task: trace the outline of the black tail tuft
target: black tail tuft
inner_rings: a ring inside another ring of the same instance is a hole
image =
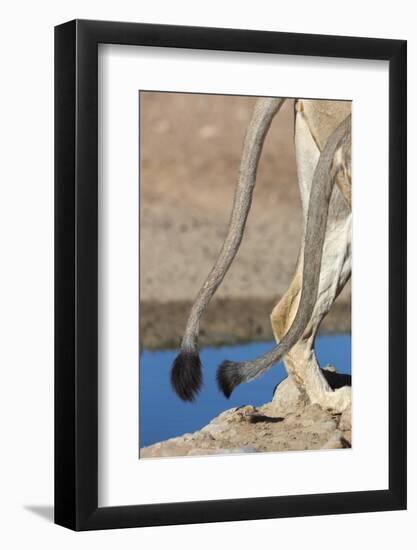
[[[227,399],[229,398],[233,391],[235,387],[241,383],[244,379],[241,373],[241,363],[226,360],[222,362],[217,371],[217,376],[216,376],[219,389],[220,389]]]
[[[202,383],[202,378],[201,363],[198,352],[193,352],[181,351],[174,360],[171,372],[171,384],[175,392],[182,400],[192,402],[200,390]]]

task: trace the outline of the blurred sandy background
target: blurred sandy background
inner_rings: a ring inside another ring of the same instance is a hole
[[[246,97],[140,92],[140,195],[141,199],[140,256],[140,324],[142,345],[153,348],[178,346],[192,301],[216,259],[227,230],[244,136],[256,99]],[[257,182],[243,241],[235,260],[215,296],[202,322],[201,344],[219,344],[240,341],[272,339],[269,317],[271,310],[287,288],[295,268],[302,230],[301,207],[297,182],[293,138],[293,102],[288,100],[274,121],[266,140],[259,167]],[[350,284],[338,299],[323,328],[329,330],[350,331]]]

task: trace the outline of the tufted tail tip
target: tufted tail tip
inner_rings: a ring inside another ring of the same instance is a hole
[[[222,362],[217,371],[217,383],[220,390],[225,396],[227,398],[229,398],[233,391],[235,387],[245,380],[245,378],[242,373],[242,363],[225,360]]]
[[[202,374],[201,363],[198,351],[181,351],[177,356],[173,363],[171,371],[171,384],[176,394],[184,401],[193,402],[200,390],[202,385]]]

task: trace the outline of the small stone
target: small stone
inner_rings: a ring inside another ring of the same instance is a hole
[[[342,449],[346,447],[343,441],[343,437],[342,433],[338,430],[333,433],[328,441],[323,445],[322,449]]]
[[[351,405],[349,405],[343,412],[340,419],[339,425],[339,429],[343,431],[351,431],[352,429],[352,425],[351,418],[352,414]]]
[[[336,369],[333,365],[327,364],[323,367],[323,371],[324,370],[331,372],[336,373]]]
[[[328,420],[326,421],[322,422],[320,426],[322,431],[328,431],[330,432],[336,429],[337,427],[337,423],[333,420]]]

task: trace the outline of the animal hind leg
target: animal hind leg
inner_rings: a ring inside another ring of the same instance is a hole
[[[333,391],[324,377],[319,366],[314,349],[314,342],[321,323],[350,276],[351,265],[350,252],[350,217],[345,220],[335,223],[329,228],[324,247],[318,297],[312,317],[302,337],[299,341],[284,358],[285,367],[306,402],[317,403],[323,408],[339,412],[344,410],[351,400],[351,388],[343,387]],[[295,274],[289,288],[273,310],[271,316],[271,323],[276,341],[279,342],[287,332],[292,323],[298,308],[301,294],[302,270],[302,262],[299,260]]]
[[[299,261],[295,273],[288,289],[274,308],[271,314],[271,323],[275,339],[277,343],[284,337],[291,325],[295,317],[299,304],[301,293],[302,269]],[[297,388],[300,394],[300,398],[307,404],[309,399],[304,379],[297,367],[298,361],[295,360],[294,353],[289,352],[284,358],[284,364],[288,374]]]
[[[303,395],[310,401],[319,403],[323,407],[341,411],[350,401],[350,389],[342,388],[333,392],[329,386],[319,367],[314,349],[314,341],[321,323],[350,276],[351,268],[351,213],[339,189],[335,187],[330,205],[327,230],[323,250],[318,296],[311,319],[302,337],[284,358],[286,369]],[[295,141],[298,177],[304,217],[306,221],[310,191],[314,173],[320,154],[319,146],[311,130],[308,118],[304,112],[303,101],[295,103]],[[291,326],[297,311],[301,294],[303,268],[302,264],[303,250],[301,251],[295,275],[289,289],[274,309],[271,316],[272,326],[276,340],[280,341]]]

